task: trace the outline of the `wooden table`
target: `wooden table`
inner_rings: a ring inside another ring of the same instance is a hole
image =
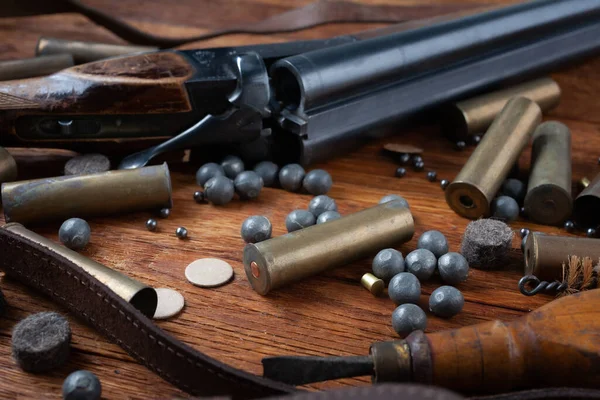
[[[275,236],[285,233],[284,218],[293,209],[306,208],[311,196],[266,188],[257,201],[244,202],[237,199],[223,207],[195,204],[191,195],[197,188],[193,174],[198,165],[173,165],[174,207],[170,219],[160,220],[158,233],[147,232],[144,225],[150,213],[90,219],[93,240],[83,254],[156,287],[171,287],[185,295],[186,307],[178,317],[156,323],[184,342],[235,367],[261,375],[261,357],[286,354],[315,355],[365,354],[371,342],[398,338],[391,328],[390,320],[394,305],[387,297],[375,298],[359,285],[361,275],[370,270],[371,259],[365,259],[306,280],[263,297],[253,291],[246,280],[242,263],[243,243],[239,236],[240,225],[247,216],[261,214],[272,220]],[[161,398],[186,395],[137,363],[121,349],[36,292],[3,277],[0,285],[11,307],[0,323],[0,398],[59,398],[62,381],[70,372],[87,368],[100,377],[105,398]],[[467,159],[473,148],[460,152],[433,127],[406,132],[399,125],[397,137],[375,141],[357,151],[311,168],[325,168],[333,175],[334,185],[330,193],[344,215],[372,206],[385,194],[397,193],[407,198],[416,221],[415,239],[397,248],[406,254],[415,248],[418,235],[433,228],[446,234],[452,251],[459,251],[462,233],[469,221],[453,213],[446,204],[439,183],[428,182],[424,172],[409,171],[401,180],[393,176],[397,165],[379,152],[384,142],[408,143],[423,147],[426,170],[436,170],[439,178],[453,179]],[[308,3],[308,0],[281,3],[275,0],[177,1],[167,5],[161,0],[86,0],[90,4],[106,9],[143,29],[165,35],[192,35],[241,21],[256,20]],[[511,320],[550,301],[552,296],[523,297],[516,288],[523,271],[518,230],[523,227],[555,234],[566,234],[562,229],[534,225],[524,219],[511,224],[516,233],[510,263],[498,271],[471,270],[469,280],[459,286],[467,300],[463,312],[449,321],[429,315],[428,332],[465,326],[492,319]],[[599,81],[597,60],[555,75],[564,92],[562,102],[548,117],[569,124],[573,134],[573,181],[585,176],[593,178],[599,170],[596,150],[600,145]],[[10,334],[15,323],[34,312],[53,310],[66,314],[73,329],[72,354],[67,364],[52,373],[35,375],[22,372],[10,356]],[[77,14],[0,19],[0,59],[31,57],[39,35],[118,43],[121,41]],[[213,256],[228,261],[235,269],[235,280],[216,290],[193,287],[184,277],[184,269],[193,259]],[[266,36],[233,35],[187,46],[203,47],[324,37],[378,26],[374,24],[330,25],[298,33]],[[366,377],[309,386],[313,389],[333,388],[369,384]],[[423,284],[421,304],[426,309],[429,294],[442,284],[438,277]],[[436,6],[468,3],[481,4],[478,0],[453,1],[428,0],[434,12]],[[56,240],[59,223],[41,227],[38,232]],[[188,241],[178,240],[173,233],[178,226],[185,226],[191,235]],[[527,148],[520,161],[526,176],[530,153]],[[422,0],[401,0],[394,2],[409,5],[422,4]],[[485,4],[502,4],[510,1],[486,0]],[[38,169],[39,176],[47,175],[49,170]]]

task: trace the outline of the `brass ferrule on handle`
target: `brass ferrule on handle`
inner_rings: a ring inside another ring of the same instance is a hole
[[[19,223],[7,223],[3,228],[32,241],[58,254],[72,262],[97,279],[149,318],[153,318],[157,305],[157,294],[154,289],[134,279],[67,248],[29,230]]]
[[[590,238],[565,236],[554,236],[548,235],[538,232],[531,232],[527,237],[524,247],[525,275],[534,275],[541,280],[549,281],[562,280],[563,274],[562,263],[568,263],[569,256],[587,257],[591,258],[596,264],[600,258],[600,251],[599,240]]]
[[[507,88],[465,100],[452,105],[444,110],[442,119],[444,134],[456,140],[464,140],[473,135],[482,134],[487,130],[509,100],[515,97],[525,97],[537,103],[543,112],[549,111],[559,105],[561,94],[561,88],[552,78],[545,77]]]
[[[398,201],[391,201],[361,211],[327,223],[316,225],[261,242],[247,245],[244,249],[244,265],[247,277],[254,290],[262,295],[266,295],[269,291],[338,266],[343,265],[370,254],[378,250],[405,242],[411,239],[414,233],[414,222],[411,212]]]
[[[83,41],[67,40],[45,37],[41,37],[36,46],[36,55],[40,56],[49,55],[71,55],[76,64],[80,64],[113,57],[153,51],[158,51],[157,47],[144,46],[122,45],[111,44]]]
[[[491,212],[490,207],[492,200],[528,142],[532,134],[541,121],[541,111],[539,106],[533,101],[523,97],[518,97],[510,100],[492,124],[486,134],[454,181],[447,187],[445,194],[448,205],[458,214],[464,217],[472,219],[489,216]]]
[[[597,228],[600,224],[600,174],[598,174],[585,188],[576,198],[574,204],[574,211],[573,216],[577,224],[583,228]]]
[[[17,166],[15,161],[11,154],[5,149],[0,146],[0,184],[7,182],[14,181],[17,177]]]
[[[165,164],[129,170],[119,170],[96,174],[57,177],[8,183],[2,184],[1,194],[6,222],[17,222],[25,224],[53,220],[101,215],[107,215],[142,210],[168,208],[172,207],[171,184],[168,166]]]
[[[540,124],[533,134],[533,142],[530,173],[527,192],[524,202],[525,209],[529,218],[535,222],[547,225],[559,225],[572,215],[573,203],[571,194],[572,178],[571,155],[571,133],[568,127],[560,122],[550,121]]]

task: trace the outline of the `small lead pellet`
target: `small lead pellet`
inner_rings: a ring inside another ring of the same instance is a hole
[[[394,276],[390,281],[388,285],[388,293],[391,300],[397,305],[409,303],[416,304],[419,302],[421,291],[420,283],[416,276],[408,272],[403,272]]]
[[[210,202],[215,205],[224,205],[228,203],[233,199],[234,193],[234,185],[232,181],[228,178],[224,176],[218,176],[213,178],[212,178],[205,184],[204,189],[205,198]]]
[[[409,205],[408,201],[404,198],[398,195],[393,194],[389,194],[381,198],[378,204],[383,204],[392,201],[400,201],[404,207],[409,208]]]
[[[204,201],[204,193],[201,191],[195,191],[193,195],[193,199],[198,203],[203,203]]]
[[[520,234],[521,238],[524,238],[529,234],[530,230],[526,228],[521,228],[520,230]]]
[[[327,211],[337,211],[337,205],[335,200],[325,195],[320,195],[313,198],[309,203],[308,210],[316,217],[320,216],[323,213]]]
[[[285,221],[287,232],[293,232],[310,226],[315,225],[316,221],[315,215],[309,211],[303,210],[294,210],[287,216]]]
[[[413,167],[415,171],[422,171],[424,169],[425,165],[423,161],[418,161],[413,164]]]
[[[156,220],[151,218],[147,220],[146,225],[147,230],[152,231],[156,231],[157,227],[157,222]]]
[[[159,216],[162,218],[168,218],[170,216],[171,210],[168,208],[164,208],[159,211]]]
[[[405,261],[407,271],[413,274],[421,281],[428,280],[433,274],[437,266],[437,259],[433,253],[426,249],[417,249],[407,255]]]
[[[62,224],[59,230],[59,240],[67,247],[73,250],[79,250],[84,248],[90,241],[91,231],[89,225],[85,220],[78,218],[70,218]]]
[[[454,285],[461,283],[467,279],[469,272],[469,266],[467,260],[461,254],[454,252],[446,253],[438,259],[438,269],[442,280],[449,284]]]
[[[569,220],[570,221],[566,221],[564,225],[564,229],[568,232],[573,232],[575,227],[574,222]]]
[[[241,236],[243,240],[247,243],[257,243],[266,240],[270,238],[272,233],[272,225],[268,218],[261,216],[256,215],[247,218],[243,223],[241,229]]]
[[[388,248],[380,251],[374,258],[372,264],[372,270],[374,275],[379,278],[388,281],[398,274],[405,271],[405,261],[401,252],[392,248]]]
[[[292,192],[296,192],[302,187],[302,183],[305,176],[305,171],[303,167],[298,164],[288,164],[283,167],[279,172],[279,182],[282,188],[288,191]]]
[[[258,197],[263,187],[263,180],[256,172],[252,171],[244,171],[236,176],[234,183],[234,187],[236,192],[242,200],[249,200],[254,199]]]
[[[341,214],[336,211],[326,211],[318,216],[317,220],[317,224],[321,224],[324,223],[341,218]]]
[[[437,178],[437,173],[434,171],[429,171],[427,174],[427,179],[431,182],[435,182]]]
[[[425,312],[418,306],[414,304],[403,304],[395,309],[392,314],[392,326],[396,333],[402,337],[405,337],[414,331],[419,330],[425,330],[427,323],[427,318]]]
[[[597,232],[595,228],[588,228],[586,232],[586,236],[590,238],[592,238],[596,237]]]
[[[445,179],[442,179],[440,182],[440,188],[441,186],[442,190],[446,190],[446,189],[449,185],[450,184],[449,180]]]
[[[279,168],[277,164],[269,161],[262,161],[256,165],[253,169],[262,179],[265,187],[272,187],[276,185],[278,181]]]
[[[510,222],[515,220],[519,217],[520,209],[518,204],[516,200],[511,197],[507,196],[499,196],[493,200],[491,205],[492,213],[493,217],[505,221]]]
[[[404,167],[400,167],[396,169],[395,173],[395,177],[396,177],[400,178],[405,176],[407,172],[405,168]]]
[[[315,195],[323,195],[329,192],[332,186],[332,180],[331,175],[326,171],[321,169],[317,169],[311,171],[306,174],[303,180],[303,188],[309,193]]]
[[[417,244],[417,248],[422,249],[426,249],[430,251],[438,258],[447,253],[449,248],[447,240],[444,235],[440,232],[436,230],[431,230],[423,233],[420,237]]]
[[[176,236],[180,239],[186,239],[188,236],[188,232],[186,228],[182,227],[178,227],[176,230]]]
[[[218,164],[214,163],[208,163],[203,165],[197,170],[196,175],[196,180],[197,184],[203,187],[207,181],[214,177],[219,176],[225,176],[225,172],[222,166]]]
[[[458,151],[461,151],[465,149],[466,147],[466,142],[462,141],[457,141],[455,145],[455,149]]]
[[[222,260],[213,258],[206,258],[202,259],[199,259],[191,263],[186,267],[185,274],[187,280],[196,286],[210,288],[220,286],[230,281],[234,274],[233,268],[226,262]]]
[[[517,203],[522,204],[524,200],[527,193],[527,186],[521,181],[517,179],[511,178],[504,181],[501,189],[501,193],[506,196],[513,198]]]
[[[237,156],[230,155],[225,157],[221,163],[221,166],[225,172],[225,176],[231,179],[235,179],[238,175],[244,171],[245,167],[243,161]]]
[[[63,383],[62,390],[63,400],[96,400],[100,399],[102,390],[100,381],[92,372],[84,370],[79,370],[70,374]]]
[[[450,318],[462,311],[464,304],[464,298],[461,292],[457,289],[451,286],[442,286],[433,291],[429,299],[429,308],[432,313],[443,318]]]

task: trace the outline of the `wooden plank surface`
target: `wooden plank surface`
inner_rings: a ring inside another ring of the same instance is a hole
[[[185,295],[186,307],[178,317],[157,324],[187,344],[235,367],[257,374],[262,372],[260,361],[263,356],[289,354],[322,355],[366,354],[370,342],[397,338],[389,323],[394,306],[388,298],[375,298],[360,286],[360,276],[371,269],[367,258],[261,297],[252,290],[245,277],[242,262],[243,241],[238,237],[241,223],[248,215],[263,214],[272,221],[275,235],[285,234],[284,217],[295,208],[306,208],[311,196],[266,188],[257,201],[244,202],[237,199],[223,207],[195,204],[191,195],[197,189],[193,174],[198,165],[173,164],[174,207],[170,219],[160,220],[157,233],[146,232],[144,224],[150,213],[90,219],[93,240],[83,254],[156,287],[171,287]],[[158,398],[186,396],[132,359],[124,351],[39,294],[4,277],[0,285],[11,307],[0,323],[0,398],[59,398],[62,380],[73,370],[89,369],[101,378],[105,398]],[[392,177],[397,165],[379,151],[385,142],[408,143],[423,147],[426,170],[436,170],[440,179],[453,179],[467,159],[473,148],[458,153],[434,126],[408,132],[399,126],[397,136],[372,142],[357,151],[313,167],[329,170],[335,183],[330,193],[344,215],[375,205],[384,194],[397,193],[407,198],[416,221],[415,239],[397,247],[405,254],[414,249],[420,233],[434,228],[446,234],[452,251],[459,251],[462,233],[469,222],[453,213],[446,204],[439,184],[426,181],[425,172],[410,172],[402,179]],[[89,0],[88,4],[102,8],[158,35],[191,35],[243,21],[257,20],[309,2],[302,0],[282,3],[274,0],[180,1],[167,5],[160,0]],[[516,232],[510,264],[498,271],[472,270],[468,281],[460,285],[466,300],[464,311],[448,321],[429,315],[428,332],[464,326],[492,319],[511,320],[552,300],[552,296],[523,297],[515,286],[523,271],[518,230],[523,227],[555,234],[566,234],[562,229],[538,226],[521,219],[511,225]],[[600,146],[598,102],[598,59],[556,75],[564,94],[562,104],[545,119],[558,119],[568,124],[573,132],[573,179],[595,176],[599,169],[595,150]],[[10,356],[10,335],[14,324],[31,313],[53,309],[67,315],[73,330],[72,355],[66,366],[47,374],[28,374],[19,370]],[[57,15],[0,19],[0,60],[31,56],[40,35],[120,43],[119,39],[79,15],[63,14]],[[183,269],[194,259],[214,256],[230,262],[236,272],[234,282],[218,289],[200,289],[186,282]],[[192,47],[244,44],[330,36],[378,26],[373,24],[330,25],[292,34],[272,35],[233,35],[187,46]],[[468,2],[433,0],[373,0],[372,3],[423,4],[438,6]],[[369,384],[367,377],[309,386],[309,390]],[[429,293],[442,284],[437,277],[423,284],[422,306],[426,308]],[[35,231],[56,240],[59,224],[46,224]],[[186,226],[191,239],[179,241],[173,233],[178,226]],[[473,5],[509,3],[513,0],[469,1]],[[530,154],[528,147],[520,161],[526,175]],[[34,176],[48,176],[52,168],[34,168]]]

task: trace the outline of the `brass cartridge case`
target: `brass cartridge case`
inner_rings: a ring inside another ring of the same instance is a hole
[[[505,179],[508,175],[541,119],[541,110],[536,103],[526,98],[519,97],[510,100],[506,105],[490,127],[486,134],[454,181],[445,189],[445,195],[448,205],[458,214],[464,217],[474,219],[490,215],[490,204]]]
[[[65,247],[58,244],[48,239],[29,230],[19,223],[8,223],[3,228],[32,241],[57,253],[75,264],[94,277],[108,287],[120,297],[131,304],[149,318],[153,317],[156,310],[158,300],[156,291],[152,288],[136,280]]]
[[[569,128],[560,122],[549,121],[541,124],[534,132],[530,173],[527,192],[524,202],[525,209],[529,218],[535,222],[547,225],[559,225],[572,215],[573,202],[571,195],[572,176],[571,161],[571,134]]]
[[[385,287],[385,284],[383,280],[370,273],[365,273],[361,278],[361,282],[362,286],[375,296],[378,296],[382,294]]]
[[[58,54],[25,59],[5,61],[0,62],[0,81],[13,80],[49,75],[60,70],[73,66],[74,62],[72,56],[68,54]]]
[[[166,163],[160,165],[128,170],[109,171],[104,173],[86,175],[66,176],[8,183],[2,184],[2,200],[6,222],[19,222],[24,224],[52,220],[100,215],[104,215],[150,209],[172,208],[170,173]]]
[[[71,55],[76,64],[81,64],[107,58],[137,53],[156,51],[158,47],[124,45],[120,45],[81,41],[65,40],[55,38],[41,37],[36,46],[36,55],[40,56],[47,55],[66,54]]]
[[[17,177],[17,166],[15,161],[11,154],[4,148],[0,147],[0,184],[7,182],[14,181]]]
[[[484,133],[509,100],[514,97],[524,97],[536,102],[544,113],[556,107],[560,103],[561,91],[557,83],[549,77],[545,77],[497,91],[489,93],[459,102],[443,110],[442,124],[445,135],[458,140],[464,140],[470,136]]]
[[[390,201],[324,224],[316,225],[258,243],[246,245],[244,249],[244,265],[247,277],[254,290],[262,295],[266,295],[269,291],[340,265],[346,264],[381,249],[410,240],[414,233],[414,222],[410,210],[402,205],[401,201]]]
[[[596,264],[600,257],[600,248],[598,239],[578,237],[560,236],[554,236],[548,235],[538,232],[532,232],[526,237],[524,248],[525,275],[534,275],[541,280],[549,281],[562,280],[563,271],[562,266],[563,263],[568,263],[568,256],[590,257]]]
[[[573,217],[578,226],[582,228],[597,228],[600,224],[600,174],[598,174],[578,196],[575,200]]]

